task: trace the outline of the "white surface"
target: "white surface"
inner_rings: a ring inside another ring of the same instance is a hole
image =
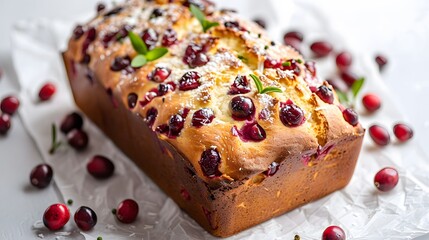
[[[429,87],[425,78],[424,58],[427,54],[429,49],[425,44],[428,39],[428,18],[425,14],[429,4],[415,1],[413,4],[402,2],[391,3],[384,0],[375,5],[360,1],[352,3],[348,6],[341,2],[327,1],[315,5],[301,1],[297,8],[305,5],[307,9],[319,9],[315,12],[317,19],[323,20],[314,22],[314,26],[325,27],[328,22],[330,27],[326,32],[305,28],[304,32],[309,39],[313,36],[321,36],[339,43],[347,42],[346,48],[353,46],[352,50],[359,55],[358,69],[363,75],[377,76],[371,61],[371,53],[380,50],[387,53],[391,61],[383,77],[390,87],[394,88],[392,96],[402,96],[394,99],[394,103],[388,103],[390,107],[395,106],[407,116],[414,116],[406,118],[416,130],[415,139],[410,143],[411,147],[393,145],[369,155],[375,157],[377,161],[368,160],[365,153],[360,159],[356,175],[369,176],[356,184],[356,176],[346,190],[264,224],[272,232],[286,234],[288,229],[294,229],[290,234],[298,233],[312,239],[318,239],[327,222],[342,223],[332,219],[326,219],[326,214],[332,210],[339,214],[343,213],[337,208],[331,208],[337,197],[348,199],[341,194],[350,193],[356,201],[375,198],[372,196],[354,196],[357,187],[362,192],[372,189],[371,179],[376,170],[383,165],[394,163],[402,167],[400,173],[408,181],[402,181],[396,191],[406,190],[417,195],[399,195],[405,202],[397,202],[393,205],[389,203],[393,195],[383,196],[377,204],[386,208],[375,209],[382,212],[388,210],[404,214],[410,213],[407,208],[399,209],[394,205],[419,207],[416,203],[426,196],[418,193],[420,189],[413,189],[415,179],[409,178],[413,173],[419,181],[427,184],[427,164],[415,158],[423,155],[416,143],[426,143],[428,130],[428,112],[420,110],[422,103],[427,103],[424,96]],[[41,216],[43,211],[49,204],[58,201],[53,187],[40,191],[31,191],[27,184],[30,169],[40,161],[40,156],[27,134],[23,130],[18,118],[14,117],[14,127],[7,138],[0,138],[1,167],[2,191],[0,230],[2,239],[31,239],[35,237],[31,227]],[[9,3],[4,9],[5,1],[1,0],[0,16],[8,18],[0,24],[20,18],[19,14],[33,14],[40,17],[46,14],[70,15],[61,18],[73,18],[73,7],[68,8],[65,4],[80,5],[73,2],[63,3],[58,7],[58,11],[37,12],[38,6],[31,8],[20,8],[16,15],[12,17],[12,9],[23,5],[26,1],[18,3]],[[0,82],[0,97],[16,89],[10,62],[2,60],[6,64],[8,77]],[[354,226],[348,226],[347,233],[352,236],[361,236],[362,232],[368,235],[383,233],[381,225],[375,229],[362,229],[359,222]],[[400,119],[400,115],[390,108],[384,108],[376,117],[377,121],[390,126],[390,121]],[[307,228],[295,229],[294,221],[299,221],[306,212],[314,217],[307,219]],[[398,235],[407,233],[408,227],[419,222],[409,221],[399,230],[397,239],[404,239]],[[27,80],[42,81],[39,75],[24,71]],[[368,84],[377,92],[384,92],[376,78],[374,84]],[[63,109],[49,118],[59,120],[67,109]],[[49,136],[49,131],[45,126],[33,130]],[[423,233],[427,222],[427,217],[421,217],[420,227]],[[262,8],[257,8],[255,15],[274,16],[263,12]],[[2,52],[8,48],[3,38],[0,39]],[[85,2],[83,9],[93,9],[94,4]],[[280,226],[276,223],[287,218],[289,224]],[[297,27],[306,24],[302,17],[300,21],[295,22]],[[280,29],[282,25],[271,21],[269,24]],[[315,211],[310,211],[323,203],[325,207]],[[380,10],[384,12],[383,19],[377,20]],[[49,1],[39,1],[40,4],[56,4]],[[366,153],[371,145],[367,138]],[[425,214],[424,209],[415,214]],[[55,68],[57,76],[62,72]],[[384,223],[396,217],[390,216]],[[36,122],[38,118],[34,117],[29,119]],[[422,66],[411,71],[415,65]],[[362,203],[370,204],[374,202],[370,201]],[[386,230],[394,226],[387,225]],[[249,5],[249,10],[256,9]],[[329,32],[336,34],[327,36]],[[39,145],[44,146],[42,140]],[[53,111],[45,108],[44,111]],[[424,203],[429,203],[427,198]],[[388,11],[384,7],[389,6]]]

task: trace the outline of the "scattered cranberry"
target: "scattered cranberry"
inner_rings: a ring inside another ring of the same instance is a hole
[[[242,96],[237,96],[231,99],[230,106],[231,113],[233,118],[237,120],[243,120],[248,119],[253,116],[253,115],[255,111],[255,107],[252,100],[248,97]]]
[[[327,103],[332,104],[334,101],[334,97],[333,93],[331,89],[324,85],[321,85],[316,92],[316,95],[319,96],[320,99]]]
[[[174,31],[174,30],[170,28],[165,31],[161,41],[161,44],[166,47],[172,46],[178,42],[178,37],[176,31]]]
[[[329,226],[329,227],[325,229],[322,236],[322,240],[344,240],[346,239],[346,235],[343,229],[337,226]]]
[[[139,209],[137,202],[131,199],[126,199],[119,204],[116,211],[116,216],[119,221],[123,223],[131,223],[135,221],[138,215]]]
[[[235,79],[228,93],[228,94],[233,95],[238,94],[242,94],[247,93],[251,91],[250,83],[247,78],[246,76],[238,75]]]
[[[73,37],[76,41],[77,40],[82,36],[83,36],[84,32],[83,27],[84,26],[78,25],[74,28],[73,33]]]
[[[83,120],[82,116],[78,113],[76,112],[74,112],[69,114],[62,120],[60,127],[61,132],[65,134],[69,133],[71,130],[76,129],[81,129],[83,125]]]
[[[358,124],[358,115],[353,109],[349,108],[348,108],[344,110],[343,110],[342,114],[346,122],[348,122],[350,125],[355,126]]]
[[[178,136],[183,128],[185,120],[184,119],[181,115],[177,114],[172,116],[171,116],[169,120],[169,135],[174,136]]]
[[[54,84],[50,83],[45,83],[47,84],[43,85],[39,92],[39,99],[42,101],[46,101],[50,99],[55,93],[56,92],[56,88]]]
[[[155,121],[158,114],[158,113],[157,109],[156,109],[152,107],[152,108],[149,109],[146,114],[146,118],[145,120],[150,128],[151,127],[152,127]]]
[[[265,29],[266,29],[266,22],[265,20],[260,18],[255,18],[257,19],[252,20],[261,27]]]
[[[266,133],[264,129],[258,124],[257,123],[253,125],[250,128],[248,133],[251,139],[255,141],[261,141],[265,139],[266,137]]]
[[[54,204],[48,207],[45,211],[43,217],[43,222],[46,227],[50,230],[55,231],[61,229],[68,221],[70,217],[69,209],[68,209],[66,205],[57,203],[59,204]]]
[[[218,168],[219,164],[220,164],[221,158],[217,150],[213,148],[212,148],[205,150],[202,154],[199,163],[204,174],[206,176],[210,178],[216,177],[222,175]]]
[[[149,18],[151,19],[160,17],[161,16],[164,14],[164,10],[163,9],[155,8],[152,12]]]
[[[362,101],[363,106],[365,107],[367,111],[372,113],[379,109],[381,106],[381,101],[379,97],[377,95],[369,93],[363,96]]]
[[[72,131],[68,133],[67,137],[68,141],[68,144],[75,149],[80,151],[85,149],[87,147],[89,139],[87,133],[80,129],[73,129]]]
[[[333,49],[332,45],[328,42],[324,41],[317,41],[313,43],[312,43],[310,47],[310,48],[316,56],[317,57],[325,57],[330,54]]]
[[[269,56],[264,62],[264,68],[281,68],[282,66],[282,62],[278,60],[270,58]]]
[[[291,39],[298,40],[296,41],[302,42],[304,38],[302,33],[297,31],[292,31],[285,33],[284,38],[285,45],[286,44],[288,44],[288,41]]]
[[[413,137],[413,132],[412,128],[405,124],[399,123],[397,124],[395,124],[393,130],[395,135],[398,140],[402,142],[406,142],[407,141]]]
[[[47,164],[40,164],[35,167],[32,170],[30,174],[30,183],[34,186],[41,189],[47,187],[50,183],[52,179],[53,175],[53,171],[51,167]]]
[[[278,170],[280,165],[277,162],[273,162],[269,165],[268,170],[267,170],[263,173],[267,176],[273,176]]]
[[[236,126],[233,126],[232,130],[232,134],[235,136],[239,136],[242,141],[246,142],[251,141],[255,142],[259,142],[265,139],[266,139],[266,133],[264,129],[256,122],[252,122],[248,121],[242,126],[240,130],[238,130]]]
[[[198,72],[192,71],[191,71],[184,74],[179,81],[179,90],[186,91],[195,89],[199,87],[200,85],[199,78],[200,80],[201,76]]]
[[[199,110],[198,110],[193,114],[192,119],[192,126],[199,128],[212,122],[215,117],[214,114],[213,110],[208,108],[204,108]]]
[[[92,157],[92,159],[88,162],[87,166],[87,170],[94,178],[101,179],[105,179],[110,177],[114,174],[115,167],[112,161],[109,159],[103,156],[99,155],[96,155]]]
[[[347,71],[345,71],[340,73],[340,78],[345,82],[347,86],[351,87],[358,78],[356,75],[351,72]]]
[[[98,13],[104,10],[105,10],[106,7],[105,4],[101,3],[98,3],[96,9]]]
[[[387,58],[382,55],[377,55],[375,58],[375,60],[378,65],[380,71],[382,71],[383,70],[385,66],[388,62]]]
[[[97,216],[95,212],[90,208],[85,206],[81,206],[81,207],[77,209],[74,215],[74,220],[79,229],[83,231],[88,231],[90,230],[96,225],[97,221]]]
[[[280,119],[285,126],[296,127],[304,123],[305,121],[304,111],[296,105],[292,103],[286,105],[280,109]]]
[[[391,190],[397,185],[399,178],[399,176],[397,170],[391,167],[387,167],[382,169],[376,174],[374,179],[374,183],[377,189],[383,192],[387,192]]]
[[[208,63],[210,59],[209,58],[206,54],[207,50],[205,46],[201,46],[194,44],[190,44],[186,49],[183,59],[184,64],[185,62],[189,67],[193,68],[203,66]],[[205,44],[208,46],[211,44]]]
[[[293,71],[294,75],[299,76],[301,72],[301,70],[298,63],[295,59],[290,59],[288,60],[282,64],[281,68],[282,70],[286,70]]]
[[[131,63],[131,59],[127,56],[125,57],[115,57],[111,64],[110,69],[113,71],[120,71],[128,67]]]
[[[377,125],[371,125],[373,126],[369,127],[369,133],[371,137],[376,144],[381,146],[385,146],[389,144],[390,142],[390,135],[388,131],[384,127]]]
[[[352,56],[349,52],[345,51],[344,51],[340,53],[336,56],[336,64],[338,68],[342,71],[348,70],[350,66],[352,63]]]
[[[155,30],[150,28],[150,29],[145,30],[142,34],[142,39],[146,45],[149,50],[154,49],[158,40],[158,35]]]
[[[171,73],[171,69],[164,67],[156,67],[152,72],[148,74],[148,79],[155,82],[163,82],[169,77]]]
[[[0,135],[6,135],[6,134],[9,130],[11,126],[10,116],[8,114],[4,113],[0,113]]]
[[[12,115],[15,113],[18,108],[20,104],[20,102],[17,97],[12,96],[8,96],[1,101],[0,108],[3,113],[8,113],[6,114]]]
[[[317,73],[316,66],[315,67],[316,63],[313,61],[306,61],[308,62],[304,62],[306,63],[304,64],[308,71],[311,75],[311,76],[316,77]]]
[[[129,93],[127,97],[128,106],[131,110],[132,109],[136,106],[138,98],[138,95],[135,93]]]

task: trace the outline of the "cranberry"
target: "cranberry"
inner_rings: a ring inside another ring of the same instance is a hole
[[[345,121],[349,123],[350,125],[355,126],[358,124],[358,115],[353,109],[349,108],[346,109],[342,111],[343,117],[345,120]]]
[[[169,131],[169,126],[166,124],[161,124],[163,125],[158,125],[160,126],[156,127],[156,131],[162,134],[167,134]]]
[[[112,62],[110,68],[113,71],[120,71],[128,67],[131,63],[131,59],[127,56],[125,57],[115,57],[115,58]]]
[[[101,11],[105,10],[106,7],[105,4],[101,3],[98,3],[96,8],[97,12],[101,12]]]
[[[381,101],[379,97],[377,95],[369,93],[369,94],[364,95],[362,99],[362,103],[364,107],[365,107],[368,112],[374,112],[380,108],[381,106]]]
[[[67,137],[68,141],[68,144],[75,149],[81,151],[79,150],[83,150],[87,147],[89,139],[87,133],[80,129],[73,129],[72,131],[68,133]]]
[[[397,170],[391,167],[385,167],[376,173],[374,180],[374,184],[378,190],[382,191],[383,192],[387,192],[391,190],[397,185],[399,178],[399,176]]]
[[[11,126],[10,116],[8,114],[4,113],[0,113],[0,134],[2,135],[6,135],[6,134],[9,130]]]
[[[308,62],[304,62],[306,63],[304,64],[308,71],[311,75],[311,76],[316,77],[317,73],[317,72],[315,64],[317,64],[313,61],[306,61]]]
[[[263,173],[267,176],[272,176],[277,172],[279,168],[279,164],[277,162],[273,162],[269,165],[268,170],[267,170]]]
[[[79,229],[83,231],[88,231],[92,229],[96,225],[97,221],[97,216],[95,212],[90,208],[85,206],[81,206],[81,207],[77,209],[74,215],[74,220]]]
[[[60,128],[61,132],[65,134],[69,133],[71,130],[76,129],[81,129],[83,125],[83,120],[82,116],[78,113],[76,112],[72,112],[74,113],[71,113],[66,116],[65,117],[61,123]]]
[[[164,67],[156,67],[152,72],[148,74],[148,79],[155,82],[163,82],[169,77],[171,73],[171,69]]]
[[[115,15],[121,12],[123,9],[122,7],[117,7],[113,9],[105,14],[104,16],[107,17]]]
[[[56,86],[51,83],[47,83],[43,85],[39,92],[39,99],[42,101],[46,101],[50,99],[55,93],[56,91]]]
[[[222,175],[218,168],[219,164],[220,164],[221,158],[218,152],[215,148],[211,148],[206,150],[202,153],[199,163],[204,174],[206,176],[210,178],[217,177]]]
[[[129,108],[132,109],[136,106],[138,98],[138,95],[135,93],[129,93],[127,97],[128,105]]]
[[[184,119],[181,115],[177,114],[172,116],[171,116],[169,120],[169,135],[174,136],[178,136],[183,128],[185,120]]]
[[[105,179],[110,177],[114,174],[115,167],[113,163],[110,159],[100,155],[96,155],[92,157],[92,159],[88,162],[87,167],[87,171],[94,177],[98,179]]]
[[[334,101],[334,97],[333,93],[331,89],[324,85],[321,85],[316,92],[316,95],[322,100],[326,103],[332,104]]]
[[[405,124],[399,123],[397,124],[395,124],[393,130],[395,135],[398,140],[402,142],[406,142],[407,141],[413,137],[413,132],[412,128]]]
[[[91,42],[95,40],[96,38],[96,30],[95,28],[91,28],[89,29],[88,29],[87,33],[87,37],[86,41],[89,42]]]
[[[287,104],[280,109],[280,119],[285,126],[295,127],[299,126],[305,122],[305,120],[304,111],[296,105],[292,103],[288,104]]]
[[[351,72],[347,71],[344,71],[340,73],[340,78],[345,82],[347,86],[351,87],[358,78],[356,75]]]
[[[155,8],[152,12],[150,16],[150,19],[157,18],[163,15],[164,11],[163,9]]]
[[[312,43],[310,47],[311,51],[312,50],[316,57],[325,57],[330,54],[333,49],[332,45],[328,42],[324,41],[317,41],[313,43]]]
[[[295,59],[290,59],[283,63],[281,67],[282,70],[286,70],[293,71],[293,72],[297,77],[300,74],[301,70],[298,65],[298,64]]]
[[[297,31],[292,31],[285,33],[284,38],[284,40],[285,44],[290,45],[288,42],[292,39],[297,41],[302,42],[304,38],[302,33]]]
[[[238,94],[242,94],[247,93],[251,91],[250,83],[247,78],[246,76],[238,75],[235,79],[228,93],[228,94],[233,95]]]
[[[346,235],[343,229],[337,226],[329,226],[329,227],[325,229],[322,236],[322,240],[344,240],[346,239]]]
[[[389,144],[390,142],[390,135],[388,131],[384,127],[377,125],[372,125],[369,129],[369,133],[371,137],[376,144],[381,146],[385,146]]]
[[[143,107],[150,103],[154,98],[158,96],[158,90],[159,89],[155,88],[145,93],[144,97],[142,101],[140,101],[140,105]]]
[[[224,23],[224,26],[227,28],[235,29],[239,29],[240,27],[239,23],[236,21],[228,21]]]
[[[208,108],[204,108],[199,110],[198,110],[193,114],[192,121],[192,126],[199,128],[212,122],[215,117],[214,114],[213,110]]]
[[[210,59],[209,58],[206,54],[207,49],[206,48],[205,50],[206,46],[202,47],[194,44],[190,44],[185,50],[185,54],[183,58],[183,62],[187,64],[188,64],[189,67],[193,68],[202,66],[206,64],[207,64]],[[209,45],[211,44],[207,44],[207,48]]]
[[[237,120],[243,120],[248,119],[253,116],[253,115],[255,111],[255,107],[252,100],[248,97],[242,96],[237,96],[231,99],[230,106],[231,113],[233,118]]]
[[[77,40],[82,36],[83,36],[84,32],[83,27],[80,25],[78,25],[74,28],[73,33],[73,37],[76,41]]]
[[[135,221],[138,215],[139,209],[137,202],[131,199],[126,199],[119,204],[117,208],[116,215],[117,218],[120,222],[125,223],[131,223]]]
[[[253,20],[255,21],[254,22],[261,27],[265,29],[266,29],[266,21],[264,19],[258,18]]]
[[[281,68],[282,66],[282,62],[268,57],[264,62],[264,68]]]
[[[178,41],[178,37],[176,31],[174,31],[174,30],[170,28],[165,31],[161,41],[162,46],[168,47],[177,43]]]
[[[382,55],[377,55],[375,58],[375,60],[378,65],[380,71],[382,71],[383,70],[385,66],[388,62],[387,58]]]
[[[166,83],[162,83],[158,85],[158,94],[159,96],[163,96],[169,92],[170,90],[173,91],[173,86],[170,84]]]
[[[336,56],[336,64],[338,68],[342,71],[348,70],[350,66],[352,63],[352,56],[349,52],[345,51],[341,52]]]
[[[191,71],[184,74],[179,81],[179,90],[186,91],[195,89],[199,87],[200,85],[199,80],[201,77],[201,76],[198,72],[192,71]]]
[[[149,109],[146,113],[146,117],[145,121],[146,121],[149,127],[152,127],[155,121],[158,114],[158,113],[157,109],[156,109],[152,107],[152,108]]]
[[[249,141],[259,142],[265,139],[266,137],[266,133],[265,131],[258,123],[254,122],[249,122],[244,125],[239,131],[237,131],[234,125],[233,131],[236,131],[240,138],[242,140],[246,142]]]
[[[43,217],[43,222],[46,227],[50,230],[55,231],[61,229],[68,221],[70,217],[69,209],[68,209],[66,205],[57,203],[59,204],[54,204],[48,207],[45,211]]]
[[[19,107],[20,103],[19,99],[13,96],[8,96],[1,101],[0,108],[3,113],[6,113],[10,115],[13,115]]]
[[[126,25],[122,26],[119,30],[114,36],[115,40],[118,41],[119,41],[128,36],[129,31],[131,31],[133,27],[129,25]]]
[[[32,170],[30,174],[30,183],[34,186],[41,189],[47,187],[50,183],[52,179],[53,175],[53,171],[51,167],[47,164],[40,164],[35,167]]]
[[[142,34],[142,39],[146,45],[149,50],[153,49],[155,46],[158,40],[158,35],[154,29],[148,28],[150,29],[145,30]]]

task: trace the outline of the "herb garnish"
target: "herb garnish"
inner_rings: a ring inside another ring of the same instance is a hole
[[[72,199],[68,199],[67,204],[71,206],[73,204],[73,200]]]
[[[190,10],[193,16],[197,18],[197,19],[200,23],[203,29],[203,32],[207,32],[207,30],[213,27],[219,26],[219,23],[217,22],[212,22],[206,19],[204,14],[199,8],[192,4],[190,6]]]
[[[148,62],[156,60],[162,57],[169,52],[167,48],[159,47],[149,50],[143,40],[135,33],[131,31],[128,34],[129,37],[132,45],[134,49],[138,54],[138,55],[134,57],[131,63],[131,66],[135,68],[141,67],[143,66]]]
[[[365,81],[365,78],[359,78],[359,79],[355,81],[351,87],[351,91],[345,92],[343,92],[337,89],[336,92],[340,102],[346,106],[354,108],[357,96],[359,93]]]
[[[264,88],[261,81],[260,81],[259,77],[253,74],[249,74],[250,76],[254,81],[257,88],[259,94],[263,94],[273,92],[282,93],[282,90],[279,88],[271,86],[267,87]]]
[[[52,129],[51,127],[52,136],[51,134],[52,138],[51,147],[49,151],[50,154],[54,154],[56,150],[57,149],[61,146],[62,142],[60,141],[57,142],[57,132],[56,125],[54,124],[52,124]]]
[[[241,55],[236,56],[243,62],[246,63],[248,62],[248,59],[245,57]]]

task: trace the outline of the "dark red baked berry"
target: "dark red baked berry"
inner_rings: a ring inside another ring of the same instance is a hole
[[[114,8],[105,14],[103,15],[106,17],[108,17],[116,15],[122,11],[123,9],[124,8],[119,6],[115,8]]]
[[[115,57],[111,64],[110,69],[113,71],[119,71],[123,70],[129,66],[130,66],[131,62],[131,59],[127,56],[123,57]]]
[[[321,85],[316,92],[316,95],[323,101],[327,103],[332,104],[334,101],[334,96],[332,90],[328,87],[324,85]]]
[[[165,31],[161,41],[162,46],[168,47],[173,45],[177,43],[178,41],[178,37],[176,31],[170,28]]]
[[[340,73],[340,77],[347,86],[350,87],[357,81],[358,77],[353,73],[349,71],[344,71]]]
[[[57,203],[59,204],[54,204],[48,207],[45,211],[43,217],[43,222],[46,227],[50,230],[55,231],[61,229],[68,221],[70,217],[69,209],[68,209],[66,205]]]
[[[69,133],[71,130],[76,129],[81,129],[83,125],[83,120],[82,116],[78,113],[77,112],[73,112],[69,114],[65,116],[65,117],[62,121],[60,127],[60,131],[65,134]]]
[[[127,97],[128,106],[131,110],[132,109],[136,106],[138,99],[138,95],[135,93],[129,93]]]
[[[4,113],[0,113],[0,135],[6,135],[9,130],[11,126],[11,122],[10,117],[8,114]]]
[[[274,69],[281,68],[282,66],[282,62],[278,60],[274,59],[268,57],[264,62],[264,68],[276,68]]]
[[[68,141],[68,144],[75,149],[79,151],[86,149],[86,148],[88,144],[89,140],[88,136],[86,132],[80,129],[73,129],[72,131],[68,133],[67,137]]]
[[[106,7],[105,4],[101,3],[98,3],[96,9],[98,13],[103,11],[103,9],[104,11]]]
[[[185,120],[184,119],[181,115],[177,114],[174,115],[170,117],[168,127],[169,125],[169,135],[174,136],[178,136],[183,128]]]
[[[235,79],[229,90],[228,94],[233,95],[238,94],[242,94],[250,92],[251,90],[250,82],[246,76],[238,75]]]
[[[53,171],[49,164],[40,164],[33,168],[30,174],[30,183],[34,186],[41,189],[47,187],[50,183],[52,179],[53,175]]]
[[[171,69],[164,67],[156,67],[152,72],[148,74],[148,79],[155,82],[159,82],[159,83],[163,82],[169,77],[171,73]]]
[[[395,169],[391,167],[387,167],[382,169],[375,175],[374,182],[374,184],[379,191],[386,192],[392,190],[397,184],[399,179],[399,175],[396,169]]]
[[[158,114],[158,113],[157,109],[152,107],[153,108],[148,109],[148,111],[146,113],[146,117],[145,121],[146,121],[149,127],[152,127],[155,121]]]
[[[289,42],[291,38],[292,39],[297,41],[302,42],[304,38],[302,33],[297,31],[290,31],[284,34],[284,43],[287,45],[291,45],[287,42]]]
[[[192,126],[199,128],[200,127],[210,124],[213,120],[215,118],[213,110],[209,108],[202,108],[204,109],[200,109],[195,112],[192,117]]]
[[[92,157],[92,159],[88,162],[87,167],[87,169],[88,173],[92,175],[94,178],[101,179],[105,179],[110,177],[114,174],[115,167],[112,161],[106,157],[100,155],[96,155]]]
[[[206,54],[207,50],[205,46],[200,46],[195,44],[191,44],[187,46],[183,59],[183,62],[189,65],[188,66],[192,68],[203,66],[208,63],[210,59],[209,58]]]
[[[3,113],[6,113],[10,115],[13,115],[19,107],[20,106],[20,102],[19,99],[14,96],[9,96],[7,97],[6,97],[1,101],[0,108]]]
[[[316,57],[325,57],[329,55],[332,51],[333,49],[332,45],[328,42],[324,41],[316,41],[310,45],[310,48]]]
[[[139,209],[137,202],[131,199],[126,199],[119,204],[116,211],[116,216],[119,221],[123,223],[131,223],[135,221],[138,215]]]
[[[394,125],[393,131],[397,139],[402,142],[406,142],[407,141],[413,137],[413,131],[411,127],[407,125],[402,123],[399,123]]]
[[[43,85],[39,92],[39,99],[42,101],[46,101],[50,99],[55,93],[56,92],[56,88],[54,84],[50,83],[47,83]]]
[[[389,144],[390,142],[390,135],[388,131],[384,127],[377,125],[372,125],[368,130],[371,137],[376,144],[381,146],[385,146]]]
[[[154,29],[150,28],[146,30],[142,33],[142,39],[146,45],[149,50],[154,49],[158,40],[158,35],[156,31]]]
[[[329,226],[329,227],[325,229],[322,236],[322,240],[346,240],[346,235],[343,229],[337,226]]]
[[[367,94],[365,94],[362,99],[362,103],[366,110],[371,113],[377,111],[381,106],[381,102],[380,98],[377,95],[369,93]]]
[[[266,171],[263,173],[267,176],[273,176],[278,170],[280,165],[276,162],[272,162],[269,166],[267,171]]]
[[[237,120],[243,120],[251,118],[254,115],[255,111],[255,107],[251,98],[244,96],[237,96],[231,99],[230,106],[231,113],[233,118]]]
[[[349,123],[350,125],[355,126],[359,123],[358,119],[358,115],[353,109],[349,108],[348,108],[344,110],[343,109],[342,115],[343,113],[343,119],[344,117],[345,121]]]
[[[201,76],[198,72],[193,71],[189,71],[183,75],[179,81],[179,90],[186,91],[195,89],[199,87],[200,85],[199,78],[200,80]]]
[[[283,106],[280,110],[280,119],[285,126],[294,127],[296,127],[302,125],[305,121],[304,111],[299,107],[296,105],[292,103]]]
[[[82,35],[83,37],[84,31],[83,26],[79,25],[78,25],[74,28],[73,32],[73,36],[74,40],[78,40]]]
[[[74,220],[79,229],[83,231],[88,231],[92,229],[96,225],[97,221],[97,216],[95,212],[90,208],[85,206],[81,206],[81,207],[77,209],[74,215]]]
[[[352,56],[349,52],[345,51],[341,52],[336,56],[336,64],[339,70],[344,71],[348,70],[352,63]]]
[[[388,63],[388,61],[386,57],[382,55],[377,55],[375,58],[375,60],[378,65],[380,71],[382,71],[387,63]]]
[[[220,154],[218,152],[215,148],[211,148],[206,150],[202,153],[199,163],[204,174],[206,176],[210,178],[217,177],[222,175],[218,168],[221,160]]]

